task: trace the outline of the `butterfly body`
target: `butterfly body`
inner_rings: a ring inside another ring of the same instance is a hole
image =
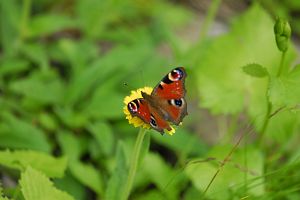
[[[165,129],[169,131],[172,129],[169,123],[170,122],[176,125],[179,125],[187,114],[187,105],[184,97],[186,92],[185,88],[184,83],[186,77],[186,73],[183,67],[178,67],[169,72],[153,90],[150,95],[146,93],[142,92],[141,94],[143,98],[136,99],[128,103],[127,107],[132,116],[136,116],[143,120],[146,123],[150,124],[152,128],[164,134]]]

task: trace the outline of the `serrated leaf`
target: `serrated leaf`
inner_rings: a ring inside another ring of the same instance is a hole
[[[191,63],[195,70],[195,74],[192,74],[197,82],[197,86],[201,99],[200,106],[210,109],[213,113],[232,114],[242,112],[246,103],[250,110],[254,107],[259,109],[252,110],[254,117],[264,112],[259,108],[265,107],[265,98],[261,93],[265,93],[265,89],[267,85],[267,80],[254,80],[242,73],[240,67],[247,63],[256,62],[266,67],[270,74],[276,74],[278,63],[280,63],[280,54],[277,49],[273,33],[273,22],[269,15],[257,4],[253,4],[245,13],[236,20],[228,33],[204,42],[192,51],[196,54],[194,63]],[[285,65],[288,66],[295,57],[295,49],[291,46],[287,54]],[[262,106],[257,106],[258,101]]]
[[[262,65],[255,63],[251,63],[253,64],[249,64],[243,67],[243,71],[247,74],[253,77],[260,78],[266,77],[268,74],[266,67],[265,69]]]
[[[105,197],[104,199],[114,200],[118,200],[121,199],[122,194],[123,194],[125,182],[127,177],[126,163],[126,159],[125,154],[123,148],[123,144],[120,142],[118,145],[117,149],[116,162],[115,168],[108,182],[108,184],[105,193]]]
[[[0,151],[0,164],[4,166],[22,171],[28,167],[29,166],[30,166],[42,172],[49,177],[62,177],[67,166],[67,161],[65,157],[56,158],[47,154],[40,152],[25,150],[14,151],[12,152],[8,150],[4,151]]]
[[[275,141],[279,143],[283,143],[288,142],[293,135],[297,134],[300,116],[297,112],[295,113],[288,110],[282,110],[269,119],[270,120],[265,134],[270,138]]]
[[[300,87],[299,89],[300,81],[300,66],[296,66],[292,71],[279,77],[273,76],[271,78],[269,93],[270,100],[273,104],[274,105],[279,106],[283,106],[292,107],[300,103]]]
[[[25,172],[24,171],[21,175],[20,184],[22,193],[25,199],[26,200],[42,200],[40,199],[47,200],[74,200],[74,198],[65,192],[62,191],[55,188],[49,178],[39,171],[34,169],[30,167],[28,167]]]

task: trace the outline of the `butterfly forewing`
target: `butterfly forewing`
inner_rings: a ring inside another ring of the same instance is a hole
[[[174,69],[165,76],[161,81],[154,89],[151,95],[154,97],[160,106],[159,106],[163,113],[165,113],[167,120],[178,125],[187,114],[187,106],[186,101],[184,97],[186,92],[185,87],[185,83],[186,73],[183,67],[179,67]]]

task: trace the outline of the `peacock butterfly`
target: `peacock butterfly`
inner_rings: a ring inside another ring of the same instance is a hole
[[[184,97],[186,92],[184,83],[187,75],[183,67],[179,67],[170,71],[155,87],[150,95],[143,92],[141,94],[143,98],[139,98],[132,101],[128,103],[127,108],[132,116],[137,116],[146,123],[151,125],[152,128],[163,134],[165,129],[169,131],[172,129],[169,123],[170,122],[175,125],[179,125],[187,114],[187,105],[186,101]]]

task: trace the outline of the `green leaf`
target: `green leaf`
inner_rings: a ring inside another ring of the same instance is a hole
[[[94,94],[89,103],[85,108],[83,112],[84,112],[84,115],[100,119],[111,119],[120,118],[123,114],[123,107],[124,105],[123,100],[124,96],[119,93],[115,91],[106,90],[102,88],[99,88]],[[109,97],[109,101],[107,101],[108,96]]]
[[[55,112],[63,123],[68,127],[77,128],[86,126],[88,124],[88,120],[87,116],[77,111],[75,111],[75,109],[69,106],[64,106],[66,107],[57,107],[55,110]]]
[[[47,154],[41,152],[20,150],[18,151],[14,151],[12,152],[8,150],[4,151],[0,151],[0,164],[4,166],[22,171],[25,169],[29,166],[30,166],[42,172],[49,177],[62,177],[66,168],[67,164],[67,161],[65,157],[56,158]]]
[[[165,135],[163,137],[160,135],[155,133],[150,136],[158,143],[165,146],[165,147],[169,148],[173,151],[180,155],[190,155],[188,154],[196,155],[202,155],[206,153],[207,149],[206,145],[200,141],[196,135],[197,134],[191,134],[190,132],[186,131],[182,128],[178,128],[178,129],[174,135],[172,135],[171,139],[169,136]]]
[[[124,187],[127,177],[128,171],[127,173],[126,166],[126,159],[125,154],[123,149],[123,145],[120,141],[118,144],[117,150],[116,161],[116,165],[112,175],[111,176],[108,182],[108,184],[105,193],[105,197],[104,199],[114,200],[118,200],[121,198],[124,188]]]
[[[91,0],[87,0],[85,1],[80,1],[76,2],[75,11],[76,13],[79,17],[80,27],[87,37],[98,38],[100,33],[104,32],[105,28],[105,25],[107,25],[111,22],[116,22],[121,17],[120,14],[123,10],[119,9],[121,5],[128,4],[128,1],[122,1],[115,3],[117,2],[111,1],[101,1]],[[127,10],[126,8],[127,12],[131,10],[129,7]],[[108,10],[111,12],[107,13],[104,12]],[[123,9],[124,10],[124,7],[122,7]]]
[[[58,141],[62,150],[63,154],[67,156],[68,157],[68,161],[71,162],[77,161],[80,157],[81,155],[84,151],[86,147],[86,141],[83,139],[85,138],[77,137],[71,133],[67,132],[61,132],[57,135],[58,137]]]
[[[178,171],[174,170],[169,166],[167,164],[158,154],[148,152],[150,153],[146,154],[141,167],[144,174],[144,176],[148,178],[151,183],[155,184],[158,189],[162,192],[170,199],[176,199],[176,198],[180,191],[175,188],[180,188],[180,184],[184,184],[183,175],[182,170]],[[144,178],[145,177],[140,177],[140,178]]]
[[[3,59],[3,61],[1,61],[0,76],[9,75],[17,75],[17,74],[26,70],[29,68],[29,61],[22,59],[18,58],[14,58],[10,59],[6,58],[8,59]]]
[[[266,77],[268,74],[266,67],[265,69],[262,65],[255,63],[251,63],[253,64],[249,64],[243,67],[243,71],[247,74],[253,77],[260,78]]]
[[[47,52],[46,49],[48,48],[42,44],[44,43],[33,43],[35,42],[29,43],[29,42],[23,44],[20,49],[21,53],[23,53],[28,59],[28,60],[32,61],[38,65],[41,69],[49,69],[49,64]]]
[[[75,25],[74,20],[73,20],[66,16],[55,14],[42,14],[44,15],[39,15],[35,16],[30,20],[29,29],[30,31],[29,36],[31,37],[44,36],[61,30],[64,29],[70,28]]]
[[[10,89],[15,93],[23,95],[30,101],[30,100],[42,105],[53,104],[58,104],[60,103],[62,98],[63,90],[62,82],[58,79],[57,78],[57,73],[56,75],[54,71],[49,71],[47,74],[37,73],[32,74],[31,76],[26,78],[15,81],[10,85]]]
[[[20,4],[18,4],[18,1],[14,0],[10,1],[0,1],[0,18],[6,20],[1,20],[1,25],[0,23],[1,28],[0,39],[0,43],[3,49],[3,53],[8,54],[14,54],[16,53],[15,48],[15,43],[20,33],[19,34],[20,22]]]
[[[146,192],[141,193],[139,196],[135,196],[134,199],[137,200],[148,200],[161,199],[165,199],[165,196],[159,191],[154,189]]]
[[[292,107],[300,103],[300,90],[299,86],[300,82],[300,65],[298,65],[290,72],[279,77],[271,76],[271,80],[269,92],[270,101],[271,101],[273,105],[278,106],[283,106]]]
[[[263,173],[264,163],[262,153],[252,147],[247,146],[246,149],[239,149],[234,152],[229,161],[223,167],[220,172],[217,176],[207,192],[207,197],[218,200],[219,199],[230,199],[230,194],[238,191],[242,187],[247,187],[248,194],[258,195],[262,195],[264,192],[264,178],[262,177]],[[189,165],[184,169],[187,175],[197,189],[201,191],[205,189],[212,179],[219,167],[220,163],[227,155],[231,151],[232,147],[222,146],[218,146],[213,148],[207,157],[211,157],[217,160],[204,162],[194,163]]]
[[[153,54],[153,48],[147,44],[141,44],[131,47],[129,51],[127,46],[120,45],[116,47],[104,56],[95,60],[87,66],[89,67],[77,72],[73,77],[68,87],[67,93],[65,95],[65,105],[72,105],[76,104],[79,100],[83,99],[87,95],[94,92],[96,88],[100,90],[102,86],[107,84],[110,79],[114,79],[115,76],[119,77],[122,76],[126,69],[130,69],[137,68],[143,63],[147,61]],[[102,92],[99,92],[100,94],[107,93],[107,91],[102,88]],[[113,94],[114,99],[117,98],[117,93]],[[107,104],[111,101],[106,101]],[[114,93],[113,91],[109,91],[109,92]],[[80,49],[80,54],[82,51]],[[122,102],[122,99],[119,100]],[[117,102],[114,100],[116,104]],[[116,82],[113,83],[116,84]]]
[[[30,167],[28,167],[25,172],[24,171],[21,175],[20,184],[22,193],[25,199],[26,200],[42,200],[40,199],[47,200],[74,200],[74,198],[65,192],[59,190],[54,187],[52,182],[42,173]]]
[[[90,63],[99,58],[99,52],[98,46],[95,45],[93,41],[81,40],[75,40],[68,38],[64,38],[60,40],[57,46],[53,46],[57,48],[55,48],[51,49],[50,53],[55,59],[60,60],[64,63],[69,63],[69,65],[73,67],[71,69],[67,69],[68,71],[70,70],[71,78],[75,78],[82,75],[87,70],[87,66],[89,67],[91,63]],[[81,52],[85,52],[84,54]]]
[[[53,131],[58,128],[58,122],[56,120],[56,116],[53,115],[47,112],[43,112],[38,115],[38,120],[42,127],[47,128],[45,129]]]
[[[107,156],[111,155],[114,145],[114,138],[112,128],[108,125],[110,124],[102,122],[99,122],[91,124],[88,127],[89,130],[93,136],[93,138],[95,138],[103,153]]]
[[[78,180],[84,185],[88,187],[94,191],[99,195],[102,195],[103,193],[103,187],[102,178],[100,172],[100,170],[96,168],[89,164],[85,164],[81,162],[77,161],[70,163],[70,170],[74,177]]]
[[[79,161],[79,159],[82,153],[86,150],[87,146],[86,142],[87,142],[84,138],[78,137],[76,137],[69,133],[61,133],[58,137],[59,142],[62,148],[64,155],[67,155],[69,159],[69,168],[73,176],[80,182],[86,186],[87,186],[97,193],[99,194],[103,194],[103,187],[102,178],[99,170],[89,164],[85,164]]]
[[[299,120],[300,118],[299,112],[292,112],[289,110],[282,110],[276,114],[271,118],[268,120],[270,120],[266,131],[266,136],[279,143],[283,143],[288,142],[292,136],[298,133]]]
[[[76,199],[85,199],[87,191],[85,186],[83,185],[72,176],[68,170],[63,178],[64,179],[56,179],[54,180],[55,186],[59,189],[64,191],[70,194]]]
[[[0,114],[1,119],[2,117],[2,122],[0,122],[0,146],[7,148],[7,147],[12,148],[21,148],[37,150],[46,152],[50,152],[50,145],[46,138],[46,137],[42,131],[31,123],[22,120],[17,118],[10,113],[7,113],[3,112],[3,113]]]

